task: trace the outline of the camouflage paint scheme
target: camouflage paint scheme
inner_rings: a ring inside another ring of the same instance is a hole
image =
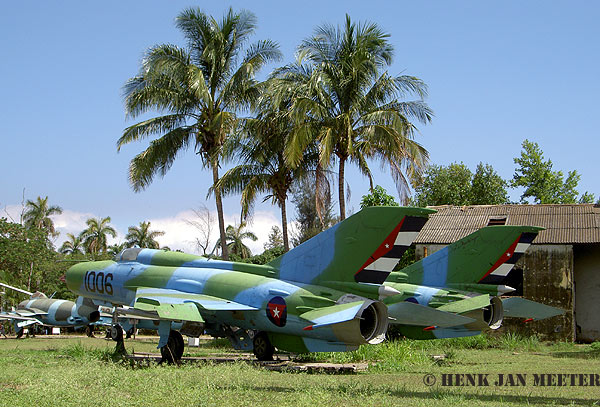
[[[151,313],[161,320],[158,328],[161,348],[167,344],[173,320],[203,324],[208,331],[219,334],[233,327],[240,328],[237,339],[246,346],[253,333],[265,332],[274,347],[294,352],[335,351],[352,350],[365,343],[377,343],[383,340],[389,321],[400,325],[405,336],[423,338],[474,335],[498,321],[491,316],[501,317],[502,304],[495,296],[507,289],[502,286],[481,283],[508,272],[511,259],[523,251],[541,229],[532,227],[497,226],[485,228],[398,272],[391,272],[434,210],[402,207],[373,207],[364,209],[285,254],[267,265],[256,265],[215,260],[187,254],[147,249],[128,249],[115,261],[81,263],[70,268],[65,277],[69,289],[100,304],[129,306],[138,311]]]
[[[0,313],[0,319],[13,321],[17,331],[31,325],[40,325],[56,327],[81,327],[95,323],[100,320],[100,314],[97,306],[81,297],[75,302],[67,300],[47,298],[44,294],[36,293],[30,299],[20,302],[15,310],[6,312]]]
[[[395,322],[405,336],[417,339],[430,339],[476,335],[489,328],[495,329],[500,326],[503,316],[513,316],[503,310],[496,297],[515,289],[500,284],[535,238],[543,228],[527,226],[489,226],[479,230],[403,269],[390,274],[385,284],[401,292],[398,296],[387,298],[385,302],[389,308],[391,317],[398,317]],[[412,324],[403,324],[402,315],[395,315],[394,304],[405,301],[427,306],[441,311],[456,313],[473,319],[473,321],[463,324],[426,330]],[[547,313],[529,312],[529,317],[547,317],[560,314],[564,311],[549,307],[544,306]],[[528,301],[522,299],[520,306],[525,307]],[[485,315],[491,313],[497,313],[493,322],[494,315]]]
[[[170,322],[179,320],[205,324],[210,329],[218,330],[222,326],[240,327],[244,330],[267,332],[273,345],[281,349],[298,352],[315,351],[342,351],[356,349],[360,344],[377,342],[383,340],[388,320],[386,307],[379,299],[383,285],[357,282],[355,277],[386,239],[393,246],[411,242],[416,233],[410,225],[418,218],[422,227],[432,210],[417,208],[380,207],[365,209],[264,266],[214,260],[187,254],[148,249],[123,253],[118,261],[90,262],[76,265],[67,270],[66,279],[69,289],[98,303],[129,306],[141,311],[154,312],[161,320],[159,348],[167,343]],[[351,294],[345,284],[362,285],[361,290],[370,296]],[[366,326],[360,316],[368,311],[373,326]],[[406,232],[413,236],[408,240],[402,238]],[[402,254],[398,249],[397,258]]]

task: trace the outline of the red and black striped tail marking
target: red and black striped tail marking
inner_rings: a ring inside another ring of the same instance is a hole
[[[414,240],[427,221],[428,219],[423,217],[405,216],[391,233],[385,239],[355,275],[355,281],[365,283],[382,284],[393,270],[404,253]]]
[[[501,284],[517,262],[522,256],[536,237],[538,233],[522,233],[520,236],[498,260],[479,282],[483,284]]]

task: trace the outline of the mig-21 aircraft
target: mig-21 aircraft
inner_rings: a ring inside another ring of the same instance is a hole
[[[101,320],[101,314],[97,305],[95,305],[88,299],[81,297],[75,302],[67,300],[49,298],[44,294],[39,292],[33,293],[0,282],[0,286],[31,296],[30,298],[19,303],[14,310],[0,313],[0,320],[8,320],[13,322],[17,338],[22,337],[24,328],[35,325],[54,327],[87,327],[88,336],[93,332],[92,325]]]
[[[0,320],[7,320],[13,323],[17,338],[22,337],[25,328],[31,326],[41,326],[67,328],[77,328],[86,327],[87,336],[93,336],[94,328],[98,326],[105,326],[110,327],[112,323],[112,309],[107,307],[99,307],[89,299],[79,296],[75,302],[63,299],[49,298],[43,293],[39,292],[32,293],[0,282],[0,286],[28,295],[30,298],[19,303],[16,308],[10,311],[0,312]],[[135,329],[143,329],[156,330],[158,325],[157,320],[142,317],[128,313],[126,308],[121,308],[118,323],[122,329],[127,332],[127,337],[131,336]],[[191,336],[198,336],[203,332],[187,332]],[[182,328],[182,323],[175,323],[174,327],[178,329]]]
[[[183,327],[201,327],[211,334],[228,336],[236,348],[252,350],[259,360],[271,360],[275,348],[293,352],[347,351],[356,349],[361,344],[375,344],[383,341],[390,321],[411,326],[405,314],[427,316],[427,326],[433,321],[443,328],[459,326],[471,330],[475,315],[461,315],[463,307],[453,310],[439,310],[423,299],[429,297],[416,292],[407,297],[407,288],[385,283],[395,264],[410,245],[433,211],[429,209],[400,207],[373,207],[364,209],[265,265],[257,265],[216,260],[180,253],[148,249],[126,249],[113,261],[88,262],[75,265],[67,271],[66,280],[69,289],[99,305],[116,306],[113,321],[117,321],[119,307],[127,307],[127,312],[158,320],[159,346],[164,360],[173,361],[180,359],[183,352],[183,338],[173,327],[174,321],[183,322]],[[483,309],[493,304],[488,294],[486,303],[466,290],[452,299],[477,302],[478,308],[474,311],[484,317]],[[114,322],[113,337],[118,337],[120,327]],[[425,291],[427,280],[420,281]],[[414,325],[423,329],[421,321]],[[415,285],[410,279],[407,284]]]

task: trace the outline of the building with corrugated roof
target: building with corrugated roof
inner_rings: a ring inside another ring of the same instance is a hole
[[[512,205],[444,206],[430,207],[439,211],[432,215],[415,240],[417,260],[482,228],[489,225],[524,225],[544,227],[526,253],[517,263],[503,283],[517,289],[513,294],[567,310],[566,314],[541,321],[532,322],[527,328],[531,328],[542,336],[549,339],[587,342],[600,340],[600,314],[597,310],[597,301],[600,294],[600,205],[586,204],[554,205]],[[521,321],[507,321],[506,329],[521,330]]]

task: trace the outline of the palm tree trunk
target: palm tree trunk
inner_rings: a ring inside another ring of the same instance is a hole
[[[285,200],[281,201],[280,202],[281,213],[282,221],[282,231],[284,247],[284,251],[287,252],[289,251],[289,244],[288,235],[287,220],[286,205]]]
[[[339,165],[339,172],[338,176],[339,192],[338,190],[339,197],[340,217],[340,221],[343,221],[345,218],[345,201],[344,180],[345,162],[346,158],[340,158]]]
[[[228,250],[226,242],[225,228],[224,223],[224,218],[222,202],[220,190],[215,187],[214,190],[217,210],[219,226],[220,238],[222,254],[222,258],[225,260],[229,260],[228,254]],[[218,164],[215,158],[212,162],[213,182],[213,186],[215,186],[219,179],[218,168]]]

